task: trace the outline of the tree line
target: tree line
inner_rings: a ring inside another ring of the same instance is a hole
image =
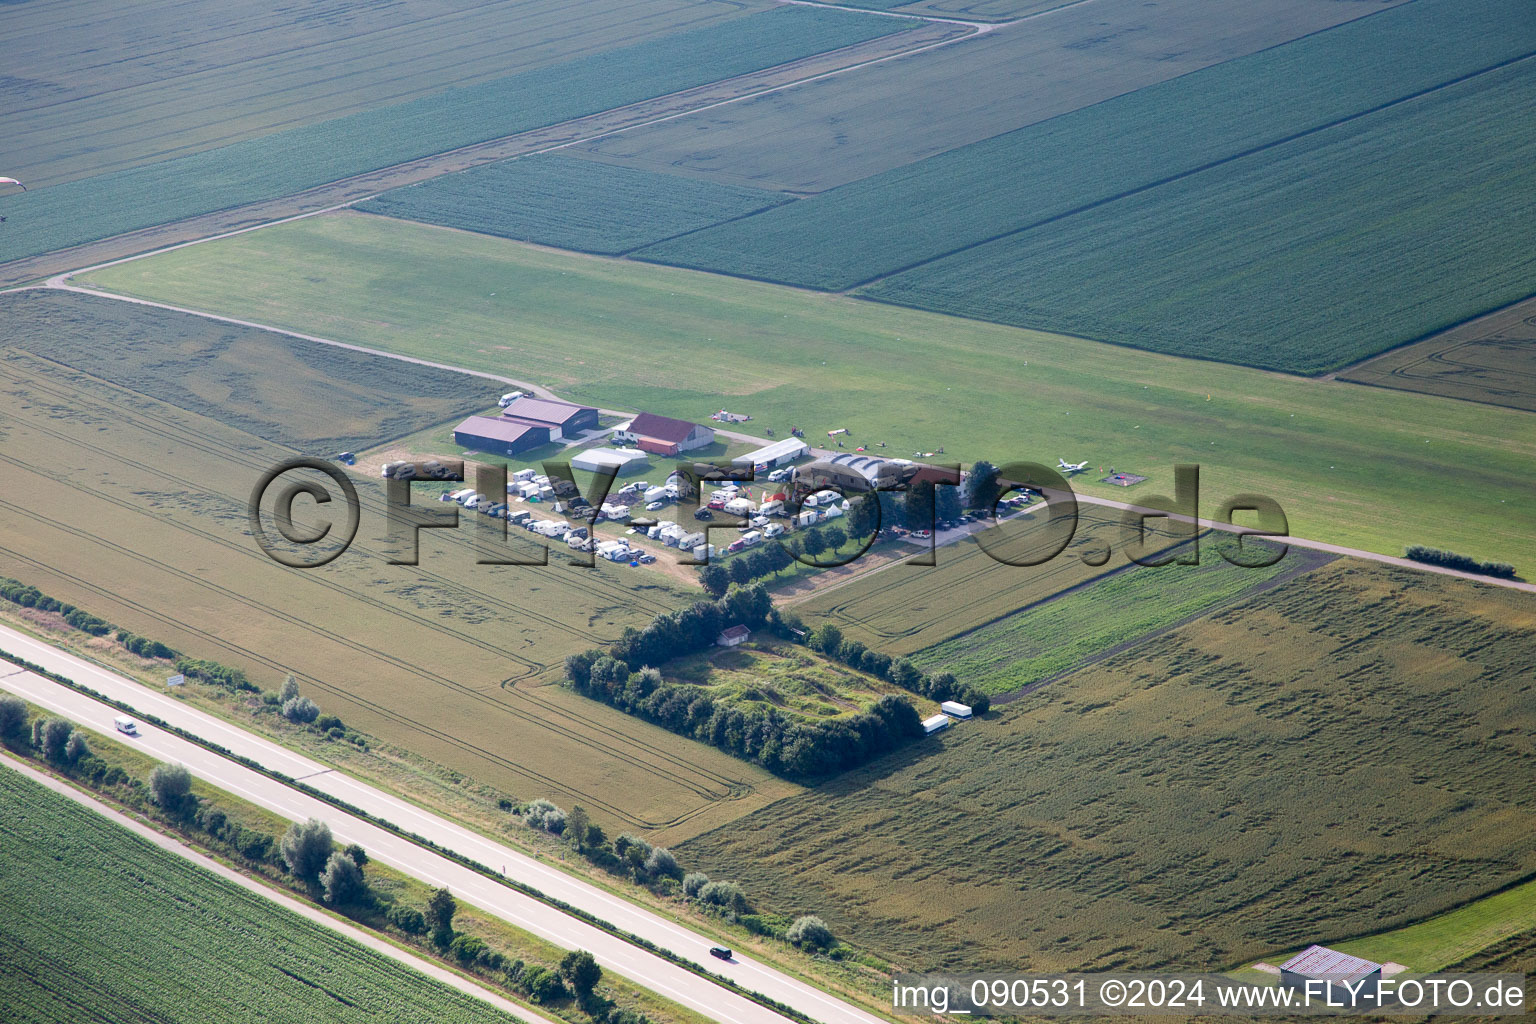
[[[856,767],[924,735],[919,715],[908,701],[894,695],[883,695],[867,712],[815,723],[790,717],[773,708],[742,708],[727,702],[717,702],[695,685],[666,683],[655,666],[711,646],[724,628],[739,624],[756,629],[771,625],[778,631],[792,635],[761,585],[734,588],[719,600],[701,600],[679,611],[660,614],[642,630],[628,629],[608,650],[592,649],[566,658],[566,677],[578,692],[675,732],[704,742],[784,776],[808,780]]]
[[[1470,556],[1446,550],[1420,545],[1413,545],[1406,548],[1405,557],[1414,561],[1502,579],[1516,579],[1515,567],[1509,563],[1479,560]]]

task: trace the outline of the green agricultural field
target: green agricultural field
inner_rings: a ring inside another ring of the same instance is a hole
[[[43,3],[6,4],[0,10],[0,37],[6,41],[6,76],[0,79],[0,165],[32,187],[43,187],[172,158],[287,129],[495,79],[753,13],[763,4],[698,4],[674,0],[570,4],[555,0],[446,1],[427,5],[364,5],[342,0],[287,6],[240,0],[144,1],[128,7],[100,0],[71,3],[67,16]],[[147,39],[159,53],[145,54]]]
[[[1531,928],[1536,918],[1536,882],[1527,882],[1404,928],[1338,943],[1339,950],[1383,963],[1390,961],[1403,964],[1416,972],[1445,971],[1478,952],[1493,947]]]
[[[1340,379],[1376,386],[1464,399],[1536,412],[1536,299],[1516,304],[1485,317],[1380,356],[1338,373]]]
[[[867,711],[882,695],[895,694],[913,704],[924,715],[936,713],[936,706],[872,675],[844,666],[804,647],[781,642],[764,633],[758,633],[747,647],[715,648],[668,662],[662,669],[667,682],[690,684],[715,701],[763,711],[774,709],[787,716],[813,722]]]
[[[543,384],[572,400],[699,420],[723,405],[753,415],[752,432],[849,428],[857,444],[888,442],[882,454],[901,456],[944,448],[949,461],[1075,458],[1148,475],[1149,481],[1129,491],[1078,477],[1080,490],[1121,499],[1171,492],[1173,463],[1199,463],[1204,511],[1237,492],[1271,494],[1284,507],[1295,535],[1395,554],[1411,543],[1468,551],[1530,571],[1536,512],[1528,499],[1536,436],[1509,428],[1509,411],[1433,397],[1284,376],[734,279],[529,248],[505,240],[356,214],[312,218],[131,262],[87,276],[101,287]]]
[[[208,872],[9,769],[0,769],[0,848],[7,868],[0,882],[0,970],[5,978],[6,1020],[12,1024],[48,1024],[65,1019],[131,1024],[246,1024],[254,1020],[324,1020],[332,1022],[509,1022],[514,1018]]]
[[[1536,995],[1536,985],[1531,981],[1536,975],[1536,929],[1530,929],[1488,948],[1454,965],[1455,970],[1463,972],[1508,972],[1525,974],[1526,980],[1524,1006],[1532,1006],[1532,997]],[[1498,1024],[1509,1021],[1508,1017],[1490,1017],[1462,1017],[1466,1024]]]
[[[746,215],[790,200],[787,196],[761,190],[686,179],[565,156],[545,155],[499,162],[385,193],[356,207],[367,212],[583,251],[616,255],[659,240]]]
[[[1179,354],[1307,373],[1332,369],[1536,293],[1536,255],[1528,243],[1536,234],[1536,124],[1510,115],[1536,106],[1536,60],[1525,60],[1351,121],[887,278],[862,292],[876,298]]]
[[[943,749],[917,760],[898,754],[683,844],[678,853],[712,876],[738,878],[768,911],[793,914],[815,907],[838,935],[905,966],[984,970],[1222,969],[1313,942],[1328,944],[1433,916],[1529,877],[1536,868],[1536,778],[1529,770],[1536,707],[1530,699],[1529,656],[1536,634],[1528,596],[1452,579],[1342,559],[1073,674],[935,738]]]
[[[811,194],[892,170],[1281,44],[1378,11],[1384,6],[1325,2],[1234,4],[1216,0],[1184,0],[1177,4],[1150,4],[1137,0],[1104,0],[1064,6],[1062,10],[947,45],[691,116],[611,135],[573,148],[648,170]],[[933,240],[920,226],[915,236],[883,230],[890,219],[948,226],[950,217],[996,226],[1034,198],[1033,150],[1026,150],[974,190],[970,174],[940,182],[942,215],[902,189],[885,193],[884,207],[876,212],[881,237],[851,245],[863,229],[808,221],[812,232],[792,241],[792,252],[809,257],[822,248],[852,251],[853,269]],[[1098,167],[1086,159],[1070,167],[1074,183]],[[771,259],[775,253],[744,246],[737,259]],[[982,210],[955,209],[980,198]],[[839,267],[839,256],[823,254],[828,266]],[[896,235],[894,250],[886,251],[885,235]],[[693,251],[684,246],[668,247],[667,253]],[[1129,159],[1144,167],[1145,152]]]
[[[202,213],[285,195],[374,169],[559,122],[832,50],[911,27],[911,21],[790,5],[670,34],[628,46],[278,132],[145,165],[0,198],[0,215],[8,218],[0,237],[0,263]]]
[[[858,181],[810,199],[646,249],[641,258],[815,288],[842,290],[1072,213],[1352,116],[1536,50],[1536,29],[1520,0],[1418,0],[1306,38],[1131,92],[1037,124]]]
[[[261,473],[299,451],[252,431],[269,422],[295,442],[326,429],[314,410],[332,406],[347,415],[348,434],[379,438],[409,405],[406,398],[366,405],[351,398],[391,378],[401,364],[343,357],[311,364],[286,347],[290,342],[204,320],[86,296],[66,297],[76,328],[118,356],[109,381],[44,356],[57,337],[58,311],[24,293],[0,298],[8,330],[0,361],[6,490],[0,497],[0,572],[191,655],[237,666],[270,691],[291,671],[310,696],[349,725],[514,797],[544,796],[585,806],[616,826],[643,829],[709,827],[794,788],[727,756],[589,702],[555,684],[564,655],[604,643],[697,595],[664,574],[600,562],[592,569],[570,567],[562,546],[545,567],[476,565],[479,516],[458,530],[423,530],[418,566],[390,565],[382,490],[376,476],[354,475],[361,505],[358,536],[348,552],[320,570],[285,569],[266,557],[248,534],[248,498]],[[265,417],[241,427],[195,410],[218,399],[218,387],[263,395]],[[230,352],[270,353],[268,382]],[[464,377],[462,387],[483,402],[487,382]],[[322,514],[305,499],[294,506],[301,523]],[[535,555],[529,536],[516,531],[514,554]]]
[[[1194,566],[1132,567],[1046,600],[915,653],[911,660],[926,672],[947,671],[993,695],[1016,691],[1091,660],[1111,653],[1268,584],[1283,574],[1302,571],[1318,562],[1315,555],[1297,548],[1272,566],[1248,569],[1227,564],[1216,552],[1210,534],[1205,535],[1201,564]]]
[[[909,14],[983,21],[1004,21],[1066,5],[1071,0],[920,0],[914,3],[909,0],[850,0],[844,6]]]
[[[815,594],[795,609],[815,625],[826,617],[849,637],[890,655],[911,655],[957,637],[967,638],[974,632],[1126,567],[1122,557],[1100,567],[1087,564],[1098,549],[1114,546],[1119,535],[1117,513],[1087,505],[1080,510],[1080,525],[1069,547],[1058,556],[1038,566],[1008,565],[993,558],[994,553],[1020,560],[1041,550],[1030,541],[1042,543],[1047,535],[1044,524],[1034,524],[1035,513],[1024,521],[1034,533],[1027,533],[1017,524],[1006,525],[1002,544],[983,548],[976,539],[938,549],[933,567],[914,564],[893,565]],[[987,680],[953,669],[963,683],[987,687]],[[968,648],[968,638],[949,651]],[[951,668],[950,664],[933,664],[929,668]],[[924,549],[912,547],[914,555]]]

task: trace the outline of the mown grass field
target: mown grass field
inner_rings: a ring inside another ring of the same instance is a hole
[[[887,456],[944,448],[949,461],[1075,460],[1147,474],[1148,482],[1130,490],[1077,478],[1082,491],[1123,499],[1170,492],[1175,462],[1201,464],[1203,509],[1239,492],[1269,493],[1286,509],[1293,534],[1394,554],[1416,542],[1508,561],[1529,573],[1536,512],[1527,499],[1536,438],[1508,428],[1509,411],[1420,395],[1301,379],[722,277],[535,249],[500,239],[355,214],[313,218],[121,265],[87,276],[95,286],[545,384],[567,398],[610,408],[637,408],[696,421],[723,406],[754,415],[753,432],[849,428],[856,443],[888,442]]]
[[[211,874],[12,771],[0,769],[0,845],[7,868],[0,886],[0,965],[6,978],[6,1019],[15,1024],[42,1024],[66,1018],[125,1023],[245,1024],[256,1019],[355,1022],[430,1022],[511,1021],[507,1015]]]
[[[1206,534],[1201,564],[1194,566],[1132,567],[963,633],[914,653],[912,661],[927,672],[950,671],[966,682],[994,695],[1015,691],[1180,622],[1230,600],[1281,575],[1315,563],[1312,555],[1298,548],[1273,565],[1261,568],[1234,567],[1220,558]],[[884,596],[872,591],[868,599],[877,605]]]
[[[890,655],[911,655],[960,636],[960,649],[973,649],[969,634],[1069,589],[1106,576],[1127,565],[1123,557],[1102,566],[1090,566],[1085,559],[1107,545],[1113,548],[1118,537],[1118,519],[1105,510],[1089,506],[1080,509],[1080,524],[1070,546],[1058,556],[1034,567],[1001,564],[990,551],[1018,559],[1044,549],[1029,546],[1047,535],[1045,525],[1031,522],[1044,512],[1005,526],[1006,545],[984,549],[974,538],[938,549],[933,567],[911,564],[895,565],[810,597],[796,609],[814,623],[829,619],[849,637]],[[954,669],[964,683],[985,685],[984,681]],[[936,663],[931,668],[950,668]]]
[[[1328,944],[1435,915],[1530,875],[1536,864],[1536,836],[1527,828],[1536,798],[1529,652],[1536,639],[1536,617],[1526,596],[1455,580],[1341,560],[1048,685],[1023,700],[941,734],[942,753],[917,760],[898,755],[683,844],[680,852],[707,872],[738,877],[773,911],[820,906],[835,932],[904,964],[972,969],[1222,968],[1313,942]]]
[[[815,721],[855,714],[869,709],[882,695],[895,694],[908,700],[925,716],[938,712],[936,705],[883,680],[821,656],[807,648],[780,641],[765,633],[759,633],[745,646],[712,649],[668,662],[662,672],[668,682],[692,684],[712,699],[763,711],[774,709],[787,716]]]
[[[787,202],[789,197],[767,191],[681,178],[561,155],[545,155],[497,163],[385,193],[356,207],[362,211],[594,253],[616,255],[659,240]]]
[[[1339,379],[1376,386],[1439,395],[1536,412],[1536,300],[1529,300],[1383,355],[1341,372]]]
[[[1315,35],[1134,91],[1049,120],[870,177],[770,212],[647,249],[643,258],[813,288],[842,290],[1067,214],[1323,125],[1536,50],[1536,33],[1518,0],[1419,0]]]
[[[260,474],[296,450],[180,406],[182,379],[251,387],[238,361],[221,379],[199,353],[286,345],[184,315],[123,326],[149,312],[101,298],[72,297],[77,318],[98,317],[91,333],[105,347],[118,335],[144,340],[118,351],[118,370],[138,391],[39,356],[55,335],[47,320],[32,322],[22,296],[7,296],[8,346],[0,363],[6,492],[0,499],[0,571],[181,651],[243,668],[255,682],[271,690],[291,671],[322,707],[355,727],[519,799],[541,796],[583,804],[605,821],[635,828],[681,828],[721,821],[794,788],[705,747],[690,743],[549,684],[566,653],[613,641],[620,632],[692,597],[662,575],[622,567],[572,568],[557,553],[546,567],[476,565],[475,527],[423,532],[419,567],[387,565],[383,495],[376,478],[357,477],[361,524],[353,548],[326,568],[287,570],[266,557],[247,533],[247,500]],[[351,430],[383,439],[381,425],[400,414],[399,403],[376,402],[372,430],[362,421],[369,410],[341,398],[388,379],[393,369],[343,360],[301,372],[302,362],[273,359],[282,387],[262,388],[267,417],[296,431],[318,423],[310,409],[351,408]],[[464,386],[478,395],[485,382],[467,378]],[[301,521],[312,516],[303,500],[295,507]]]
[[[1341,951],[1383,963],[1390,961],[1404,964],[1416,972],[1446,970],[1479,952],[1502,943],[1530,929],[1536,918],[1536,882],[1528,882],[1404,928],[1348,941],[1339,945]]]
[[[1536,234],[1536,127],[1510,115],[1536,105],[1535,56],[1325,130],[887,278],[863,291],[876,298],[1179,354],[1309,374],[1332,369],[1536,293],[1536,258],[1527,242]]]
[[[569,4],[551,0],[479,3],[451,0],[424,5],[377,5],[338,0],[288,7],[237,0],[119,4],[88,0],[62,12],[45,4],[9,4],[0,10],[0,38],[7,40],[7,74],[0,82],[0,165],[34,188],[146,164],[497,78],[748,14],[763,5],[692,4],[675,0]]]
[[[912,27],[909,20],[790,5],[686,30],[514,74],[148,164],[0,198],[0,214],[8,221],[0,235],[0,263],[224,208],[287,195],[356,174],[555,123],[829,51]]]
[[[1259,5],[1187,0],[1176,5],[1108,0],[1073,6],[1050,3],[1062,9],[964,41],[721,108],[599,139],[573,149],[651,170],[804,193],[816,193],[897,168],[1270,47],[1379,10],[1383,5],[1338,4],[1328,0],[1277,0]],[[1034,186],[1018,180],[1033,155],[1001,165],[1005,171],[973,193],[965,180],[951,180],[941,198],[947,211],[975,199],[991,210],[959,214],[964,220],[1008,217]],[[858,265],[888,256],[881,242],[850,246],[842,230],[860,234],[861,227],[820,225],[794,245],[797,254],[826,247],[854,250]],[[878,218],[947,224],[914,195],[890,191]],[[773,255],[744,247],[739,260],[766,259]],[[900,248],[932,240],[920,230],[917,238],[902,238]],[[1073,167],[1075,178],[1093,163]],[[1007,198],[988,202],[1000,190]]]

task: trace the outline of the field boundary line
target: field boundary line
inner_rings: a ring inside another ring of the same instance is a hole
[[[163,851],[179,856],[202,870],[263,897],[287,911],[336,932],[348,940],[383,955],[530,1024],[556,1024],[560,1023],[519,1005],[456,972],[421,958],[383,937],[363,929],[341,917],[299,901],[291,895],[235,869],[205,851],[155,827],[62,778],[43,771],[16,758],[11,752],[0,748],[0,765],[70,800],[150,842]]]
[[[1225,165],[1411,102],[1440,91],[1536,57],[1536,51],[1531,51],[1354,113],[1249,148],[1073,208],[912,262],[839,289],[835,293],[869,301],[912,308],[922,308],[868,294],[853,294],[858,290],[932,263],[1005,239],[1026,233],[1081,214],[1206,172]],[[1059,116],[1067,117],[1076,111]]]

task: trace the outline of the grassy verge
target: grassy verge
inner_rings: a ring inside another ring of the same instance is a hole
[[[849,428],[857,444],[887,442],[891,457],[944,448],[949,461],[1089,459],[1093,466],[1147,473],[1149,481],[1130,492],[1083,475],[1073,485],[1086,493],[1122,499],[1171,492],[1173,464],[1200,463],[1204,510],[1239,492],[1276,495],[1297,535],[1393,554],[1416,542],[1520,564],[1532,556],[1536,509],[1526,499],[1536,441],[1509,426],[1510,411],[1422,395],[1298,378],[706,274],[538,249],[499,239],[352,213],[316,217],[88,274],[90,285],[545,384],[569,399],[696,419],[722,405],[754,415],[753,432]]]
[[[682,901],[649,887],[621,884],[611,875],[577,858],[566,861],[564,845],[554,837],[512,825],[504,810],[514,805],[502,797],[497,806],[500,828],[469,822],[460,821],[499,842],[508,842],[557,867],[610,892],[731,944],[734,948],[749,948],[766,963],[839,997],[861,1002],[866,1009],[880,1010],[884,981],[876,975],[888,966],[872,957],[859,957],[836,963],[821,957],[807,958],[782,942],[770,940],[753,941],[754,933],[734,916],[711,915],[696,909],[691,914]],[[118,703],[94,691],[0,650],[0,658],[30,669],[113,706],[119,707],[187,739],[445,856],[679,965],[708,981],[731,989],[795,1020],[806,1020],[800,1012],[725,979],[703,972],[693,962],[617,928],[603,920],[451,851],[309,786],[233,754],[197,736]],[[235,705],[246,704],[238,697],[229,702],[217,688],[189,686],[175,692],[185,700],[187,691],[207,691],[198,695],[210,701],[204,708],[246,729],[251,726]],[[420,801],[396,788],[391,791],[434,813],[442,813],[442,808]],[[349,744],[336,744],[328,749],[350,756]],[[390,788],[390,784],[359,774],[359,778]],[[811,963],[830,968],[824,972],[807,968]]]

